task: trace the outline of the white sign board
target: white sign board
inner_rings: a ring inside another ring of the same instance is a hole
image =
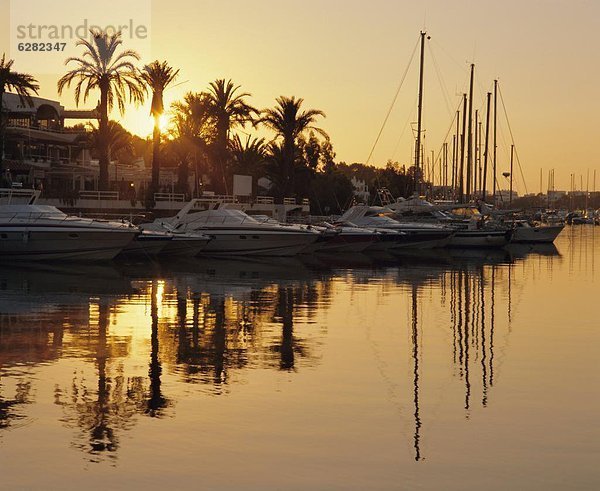
[[[238,175],[233,175],[233,196],[252,196],[252,176]]]

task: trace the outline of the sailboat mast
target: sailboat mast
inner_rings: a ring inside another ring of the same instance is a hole
[[[514,145],[511,145],[510,164],[510,179],[509,200],[509,207],[513,206],[512,205],[513,191],[513,163]]]
[[[474,138],[474,145],[473,150],[474,154],[473,161],[474,159],[473,174],[473,195],[476,196],[478,191],[478,186],[480,186],[480,182],[478,180],[479,158],[478,160],[479,150],[479,141],[480,137],[479,132],[479,111],[475,109]]]
[[[483,176],[482,193],[482,198],[485,203],[486,197],[487,171],[488,156],[489,144],[489,134],[490,114],[490,110],[491,94],[489,91],[487,94],[486,117],[485,139],[484,162]]]
[[[460,112],[458,109],[456,112],[456,133],[453,139],[453,199],[457,200],[458,180],[458,176],[459,144],[459,140],[460,128],[459,130],[460,122]]]
[[[431,174],[430,178],[431,184],[431,196],[433,196],[433,187],[435,187],[435,161],[434,150],[431,150]]]
[[[459,190],[460,202],[463,203],[464,201],[464,175],[465,153],[465,141],[466,123],[467,101],[467,95],[463,93],[463,104],[462,127],[462,131],[460,145],[461,145],[460,154],[460,161],[459,184]]]
[[[424,49],[426,32],[421,31],[420,34],[421,38],[420,43],[420,64],[419,81],[418,104],[418,112],[417,135],[416,147],[415,170],[415,191],[420,194],[421,187],[420,178],[421,154],[421,142],[422,120],[422,109],[423,89],[424,67]]]
[[[456,192],[457,170],[457,136],[453,135],[452,159],[452,199],[455,200],[456,198]]]
[[[498,81],[494,79],[494,120],[493,143],[493,191],[494,205],[496,201],[497,183],[497,89]]]
[[[448,179],[448,142],[444,142],[444,158],[443,162],[444,176],[443,182],[444,190],[444,198],[447,199]]]
[[[478,172],[478,186],[477,188],[479,197],[482,193],[481,186],[482,188],[482,142],[481,144],[482,136],[482,121],[480,120],[478,124],[478,139],[477,154],[478,168],[477,166]]]
[[[472,148],[473,103],[474,65],[473,63],[471,65],[469,92],[468,121],[467,146],[467,158],[466,162],[467,168],[467,176],[466,191],[467,199],[470,199],[472,190],[471,186],[472,176],[472,159],[473,155]]]

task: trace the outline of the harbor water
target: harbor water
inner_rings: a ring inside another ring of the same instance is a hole
[[[198,259],[136,263],[118,262],[105,265],[10,265],[0,268],[0,489],[170,489],[403,490],[521,489],[534,490],[597,489],[600,484],[600,398],[598,285],[595,261],[600,259],[600,227],[571,226],[550,246],[512,246],[505,250],[444,250],[393,256],[344,255],[261,259]]]

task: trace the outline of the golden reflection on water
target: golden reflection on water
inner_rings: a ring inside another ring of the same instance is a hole
[[[411,476],[415,484],[436,487],[445,482],[443,471],[425,477],[407,461],[443,467],[454,458],[451,441],[463,419],[485,432],[507,431],[502,415],[493,410],[494,429],[482,412],[495,404],[517,379],[506,376],[501,394],[495,391],[511,358],[511,342],[516,323],[524,332],[529,322],[535,324],[535,314],[525,302],[533,295],[551,296],[557,285],[554,274],[565,284],[579,276],[593,282],[593,258],[596,251],[592,233],[572,227],[560,240],[561,255],[555,247],[515,247],[508,251],[437,251],[398,257],[361,255],[273,260],[202,259],[162,264],[118,264],[103,266],[14,266],[0,271],[0,453],[25,456],[27,444],[34,445],[33,460],[50,459],[58,481],[76,487],[84,468],[91,472],[107,463],[116,475],[124,471],[133,480],[151,438],[160,438],[161,446],[154,453],[168,452],[169,459],[182,460],[209,445],[219,463],[241,450],[250,467],[228,470],[228,483],[245,483],[249,488],[280,487],[287,479],[259,479],[262,460],[279,460],[282,454],[293,451],[296,463],[292,487],[357,487],[388,488],[402,476]],[[44,479],[24,478],[21,464],[3,473],[7,483],[41,485]],[[201,426],[208,440],[183,448],[177,442],[196,432]],[[215,475],[205,481],[216,487],[224,482],[215,460],[211,460]],[[517,351],[537,348],[529,337],[515,341]],[[339,473],[318,469],[312,458],[324,460]],[[191,488],[184,470],[177,485]],[[228,434],[233,423],[237,435]],[[148,483],[159,488],[159,480]]]

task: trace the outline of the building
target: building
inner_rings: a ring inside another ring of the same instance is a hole
[[[59,193],[67,190],[92,189],[97,181],[98,171],[98,162],[91,159],[86,130],[82,126],[72,130],[65,127],[65,120],[88,120],[96,117],[96,111],[68,111],[59,102],[33,96],[31,106],[16,94],[5,93],[2,99],[2,109],[6,119],[5,138],[3,151],[4,159],[3,165],[9,179],[18,186],[42,188],[49,193]]]
[[[356,199],[360,202],[364,203],[368,203],[370,198],[370,194],[368,186],[365,180],[359,179],[352,175],[351,182],[354,189],[354,195]]]
[[[512,201],[515,201],[519,196],[517,192],[513,190],[511,197],[511,192],[508,190],[497,190],[496,195],[495,202],[496,206],[500,206],[505,205]]]

